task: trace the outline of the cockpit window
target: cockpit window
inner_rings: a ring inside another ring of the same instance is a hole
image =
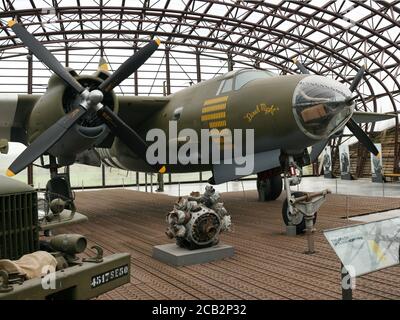
[[[235,90],[237,90],[243,87],[243,86],[251,81],[258,79],[267,78],[274,76],[274,74],[268,71],[258,70],[245,70],[247,71],[243,71],[238,74],[237,74],[235,82]]]
[[[233,78],[228,78],[230,79],[226,79],[222,89],[221,92],[221,93],[225,93],[231,91],[232,91],[233,83]]]

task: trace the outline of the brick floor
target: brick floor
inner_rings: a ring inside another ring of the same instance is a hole
[[[165,215],[171,208],[176,198],[164,195],[117,189],[77,193],[77,203],[78,211],[89,216],[89,222],[79,225],[71,226],[62,230],[84,234],[89,240],[89,245],[97,244],[104,248],[105,255],[116,252],[128,252],[132,255],[131,262],[132,270],[131,283],[99,297],[99,299],[341,299],[340,276],[340,263],[322,234],[322,230],[346,225],[346,207],[350,216],[400,207],[400,199],[388,198],[347,197],[339,195],[330,195],[318,214],[317,231],[315,238],[316,253],[312,255],[303,254],[306,248],[306,236],[289,237],[284,234],[285,229],[281,217],[281,209],[283,197],[271,203],[259,203],[255,191],[222,193],[223,200],[234,224],[234,231],[222,235],[221,242],[235,246],[235,256],[226,260],[200,265],[184,267],[171,267],[151,258],[152,246],[172,242],[163,234],[166,228]],[[400,268],[394,267],[357,278],[357,287],[354,293],[354,299],[400,299]]]

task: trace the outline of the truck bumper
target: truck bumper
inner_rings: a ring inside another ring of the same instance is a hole
[[[104,257],[101,263],[86,262],[52,273],[50,273],[43,277],[27,280],[22,284],[13,284],[11,292],[0,293],[0,300],[84,300],[91,299],[125,284],[130,282],[130,254],[124,253],[120,253]]]

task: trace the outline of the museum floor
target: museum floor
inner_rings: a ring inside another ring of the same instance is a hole
[[[77,192],[77,206],[80,212],[88,215],[89,222],[79,225],[70,226],[64,230],[84,234],[88,237],[90,246],[95,243],[104,248],[105,254],[117,252],[128,252],[132,254],[131,264],[132,270],[131,283],[99,297],[99,299],[341,299],[340,274],[340,263],[322,234],[322,230],[343,226],[352,222],[344,218],[347,210],[350,216],[387,209],[400,207],[400,198],[377,198],[353,196],[331,195],[321,209],[318,216],[316,239],[316,253],[312,255],[303,254],[306,248],[306,240],[305,236],[290,237],[286,236],[280,213],[283,197],[271,203],[259,203],[255,191],[223,193],[224,205],[230,213],[234,224],[233,232],[222,235],[222,242],[235,246],[235,256],[226,260],[206,264],[183,267],[171,267],[151,258],[153,246],[171,242],[165,235],[165,214],[171,209],[176,197],[153,193],[147,193],[120,189]],[[400,299],[400,268],[394,267],[358,278],[354,295],[354,299]]]

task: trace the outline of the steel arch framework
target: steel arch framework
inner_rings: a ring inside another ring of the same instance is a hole
[[[0,61],[26,55],[21,43],[6,25],[8,19],[17,18],[31,32],[52,51],[64,54],[66,64],[71,53],[97,48],[102,56],[107,49],[121,49],[121,56],[128,56],[150,38],[159,37],[164,44],[164,53],[155,69],[165,69],[166,94],[174,90],[174,78],[171,74],[171,58],[181,68],[182,74],[192,80],[185,70],[185,65],[174,58],[173,54],[184,53],[194,55],[194,59],[185,60],[186,66],[191,63],[196,70],[195,81],[208,77],[204,73],[205,63],[201,63],[201,58],[225,61],[217,73],[225,67],[229,69],[235,64],[272,69],[283,74],[298,72],[291,59],[299,58],[310,72],[333,77],[343,82],[350,82],[362,64],[367,67],[367,73],[358,90],[361,98],[356,108],[368,111],[396,111],[400,103],[400,1],[350,1],[346,0],[302,1],[279,1],[177,0],[142,0],[138,1],[114,0],[0,0]],[[399,153],[398,134],[396,129],[394,170],[398,171]],[[135,75],[134,79],[135,93],[139,92],[141,83]],[[366,127],[367,132],[374,129],[372,125]]]

